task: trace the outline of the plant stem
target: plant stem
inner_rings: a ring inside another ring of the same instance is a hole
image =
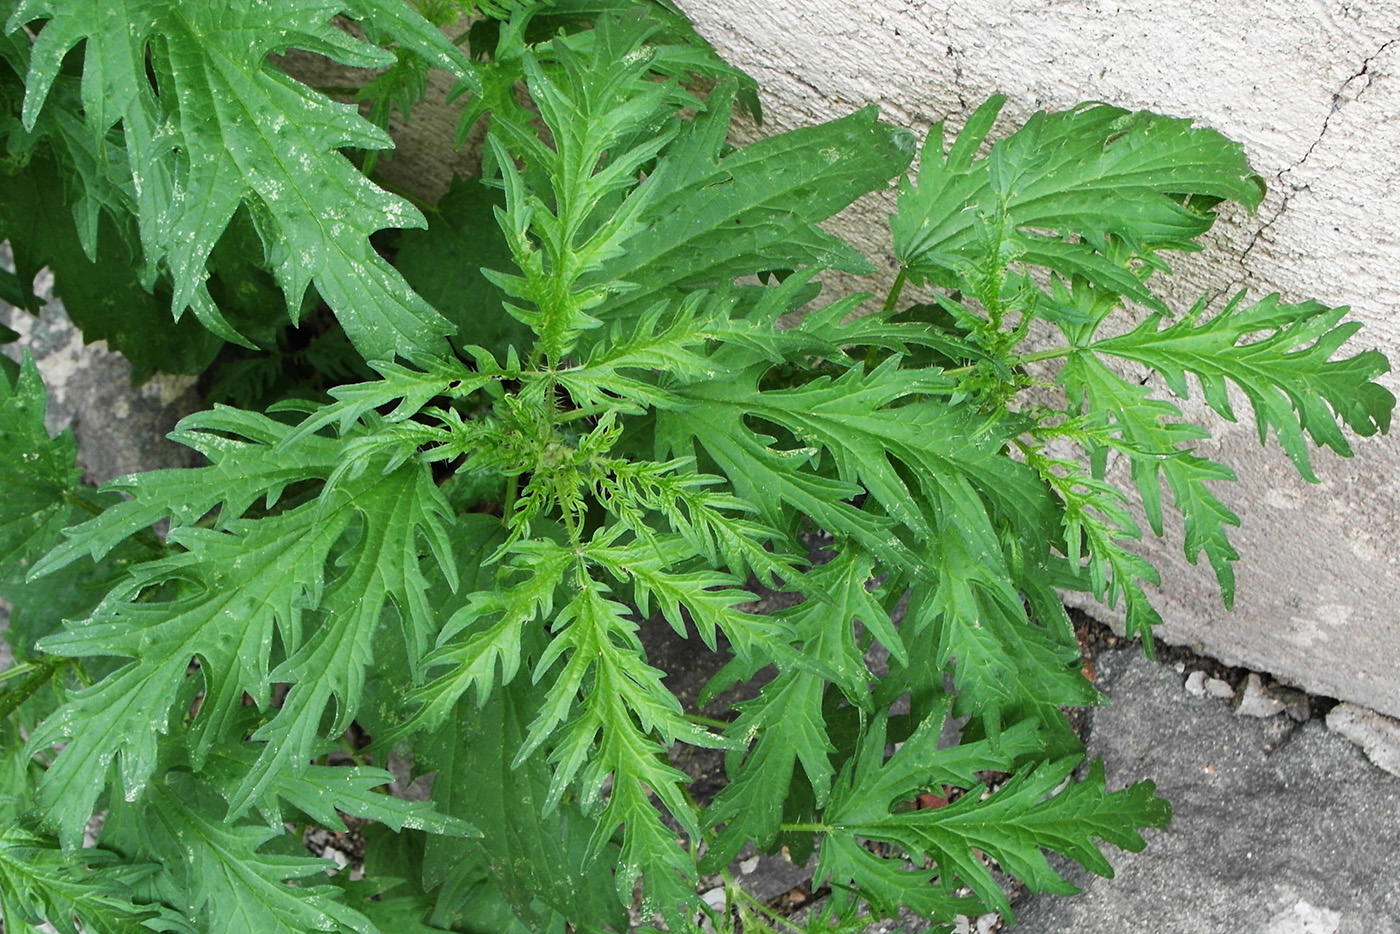
[[[684,717],[687,721],[700,725],[723,730],[731,726],[730,722],[697,714],[685,714]]]
[[[502,517],[509,528],[509,522],[512,515],[518,492],[519,484],[519,475],[513,474],[508,478],[505,495],[505,500],[502,506]]]
[[[1061,347],[1024,355],[1019,357],[1017,362],[1021,364],[1039,362],[1053,359],[1064,358],[1079,349],[1074,347]],[[972,371],[974,367],[969,365],[960,367],[942,370],[942,375],[956,377],[961,376]]]
[[[793,824],[785,823],[780,825],[780,832],[792,832],[829,833],[834,829],[832,826],[822,823],[795,823]]]
[[[1066,357],[1078,349],[1078,348],[1067,346],[1033,353],[1024,355],[1020,359],[1022,363],[1029,363]]]
[[[883,308],[883,312],[888,313],[893,311],[907,281],[908,277],[907,268],[902,266],[887,296]]]
[[[0,694],[0,719],[6,718],[50,680],[60,667],[65,664],[65,660],[57,657],[46,657],[34,664],[32,669],[22,682]]]

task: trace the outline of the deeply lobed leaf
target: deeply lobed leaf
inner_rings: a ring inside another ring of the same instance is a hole
[[[1187,372],[1198,377],[1206,402],[1223,418],[1236,419],[1227,394],[1227,381],[1242,389],[1254,411],[1261,444],[1271,430],[1305,479],[1315,482],[1305,436],[1345,457],[1352,453],[1339,421],[1362,437],[1388,430],[1395,396],[1374,380],[1389,371],[1388,361],[1374,350],[1343,359],[1332,357],[1361,326],[1357,322],[1340,323],[1347,309],[1327,307],[1317,302],[1282,304],[1277,294],[1246,306],[1241,293],[1216,315],[1204,320],[1204,301],[1186,316],[1163,327],[1160,318],[1149,318],[1128,334],[1094,341],[1090,346],[1095,352],[1144,364],[1162,375],[1175,396],[1188,397]]]
[[[867,735],[857,758],[845,768],[823,821],[837,847],[823,849],[816,875],[863,890],[869,877],[876,900],[889,905],[888,888],[902,880],[905,890],[929,885],[929,873],[896,868],[897,861],[856,857],[855,840],[874,840],[896,845],[916,861],[927,858],[937,876],[936,887],[947,898],[960,883],[969,886],[982,902],[1011,919],[1010,903],[977,853],[984,853],[1035,891],[1076,892],[1046,861],[1043,850],[1057,851],[1100,875],[1113,875],[1094,838],[1134,852],[1146,846],[1139,829],[1165,827],[1170,817],[1170,805],[1155,796],[1152,782],[1142,782],[1118,792],[1106,792],[1102,763],[1096,761],[1082,780],[1065,783],[1078,760],[1071,759],[1025,767],[989,796],[975,778],[976,770],[1003,769],[1019,752],[1036,749],[1035,736],[1026,730],[1008,731],[996,745],[981,741],[946,750],[936,748],[941,715],[926,721],[886,762],[883,726],[876,725]],[[922,789],[943,785],[968,791],[945,808],[894,811],[890,804]]]
[[[168,269],[176,285],[171,306],[176,317],[190,307],[208,328],[228,340],[244,342],[214,304],[205,285],[208,256],[241,205],[250,209],[294,321],[307,286],[313,282],[366,358],[386,361],[399,352],[440,350],[447,325],[371,247],[368,237],[381,228],[423,225],[422,216],[406,202],[375,187],[338,151],[345,145],[377,150],[391,145],[387,134],[360,118],[354,108],[329,101],[265,64],[268,54],[299,47],[356,67],[371,67],[393,61],[384,51],[354,40],[330,24],[330,16],[343,9],[370,22],[467,81],[473,70],[462,53],[406,6],[393,0],[296,0],[273,9],[249,0],[216,8],[199,0],[54,3],[49,0],[25,0],[8,20],[7,32],[43,20],[31,57],[23,115],[26,127],[34,127],[67,52],[82,42],[86,67],[81,96],[88,134],[99,148],[112,126],[121,126],[149,280],[157,269]],[[155,71],[156,87],[146,78],[148,56]]]
[[[1124,241],[1144,262],[1159,250],[1195,250],[1194,239],[1212,226],[1216,202],[1232,199],[1253,208],[1263,197],[1263,183],[1250,168],[1239,145],[1211,130],[1192,126],[1191,121],[1094,104],[1056,113],[1038,112],[1009,137],[994,144],[985,156],[977,157],[1005,100],[996,96],[980,107],[945,153],[941,122],[929,130],[917,184],[902,183],[899,208],[891,227],[897,258],[912,272],[949,286],[977,262],[989,231],[994,240],[1010,237],[1014,258],[1072,277],[1084,278],[1112,292],[1164,309],[1160,299],[1120,266],[1110,250],[1110,240]]]

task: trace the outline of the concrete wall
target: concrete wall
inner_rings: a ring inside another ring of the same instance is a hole
[[[1272,190],[1258,215],[1228,211],[1205,253],[1177,261],[1176,295],[1184,306],[1200,294],[1229,294],[1239,289],[1349,305],[1366,325],[1354,348],[1378,347],[1400,361],[1400,0],[1277,0],[1273,3],[1205,0],[680,0],[703,34],[762,86],[769,124],[749,136],[811,123],[879,102],[887,119],[921,131],[938,119],[957,125],[992,92],[1008,94],[1008,119],[1089,99],[1192,117],[1241,141]],[[1302,483],[1278,448],[1260,449],[1250,423],[1223,427],[1207,454],[1235,466],[1242,480],[1220,492],[1244,522],[1232,539],[1241,553],[1235,613],[1223,611],[1210,570],[1185,563],[1178,531],[1149,548],[1165,579],[1156,602],[1167,622],[1159,636],[1173,643],[1190,643],[1228,663],[1247,665],[1308,689],[1400,716],[1400,449],[1389,440],[1360,441],[1355,459],[1318,458],[1319,485]],[[876,198],[839,218],[839,229],[886,270],[892,269],[884,220],[893,200]]]

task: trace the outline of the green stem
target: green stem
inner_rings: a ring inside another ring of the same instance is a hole
[[[502,516],[508,527],[518,493],[519,485],[519,474],[513,474],[508,477],[504,503],[502,505]]]
[[[822,833],[824,834],[832,832],[835,828],[830,825],[822,823],[785,823],[780,825],[780,832],[804,833]]]
[[[92,516],[100,515],[104,511],[102,507],[86,498],[70,490],[64,490],[62,496],[64,502],[69,505],[80,509]]]
[[[1075,347],[1061,347],[1020,356],[1017,361],[1021,364],[1032,363],[1066,357],[1080,349]],[[942,370],[942,375],[956,377],[969,373],[973,370],[973,365],[959,367]]]
[[[67,662],[64,658],[46,657],[34,664],[33,668],[21,683],[0,694],[0,719],[5,719],[42,687]]]
[[[1022,363],[1030,363],[1053,359],[1062,358],[1068,356],[1080,348],[1074,347],[1061,347],[1024,355],[1020,359]]]
[[[687,721],[700,725],[722,730],[729,728],[732,724],[730,722],[697,714],[685,714],[684,717]]]
[[[900,296],[908,278],[908,272],[906,266],[901,268],[888,294],[883,307],[883,312],[888,313],[894,310]]]

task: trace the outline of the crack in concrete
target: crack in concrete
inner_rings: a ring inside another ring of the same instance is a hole
[[[1282,193],[1282,199],[1276,211],[1255,230],[1248,243],[1237,258],[1244,278],[1249,278],[1248,262],[1250,254],[1265,234],[1284,214],[1294,196],[1300,192],[1309,190],[1308,184],[1294,185],[1286,181],[1286,177],[1304,165],[1327,135],[1333,119],[1347,104],[1357,102],[1373,82],[1375,75],[1371,71],[1372,63],[1392,47],[1400,43],[1400,36],[1385,42],[1371,54],[1363,59],[1360,68],[1345,80],[1332,96],[1330,109],[1323,121],[1317,135],[1301,157],[1278,171],[1275,176],[1275,184]],[[1364,84],[1353,96],[1346,97],[1348,89],[1360,79],[1366,79]]]
[[[1299,167],[1307,161],[1328,131],[1333,118],[1346,104],[1357,102],[1374,81],[1374,75],[1370,69],[1375,60],[1393,46],[1400,43],[1400,37],[1385,42],[1373,53],[1364,59],[1359,70],[1345,80],[1337,91],[1333,93],[1329,112],[1324,120],[1318,136],[1308,148],[1302,157],[1279,173],[1279,177]],[[1362,78],[1366,79],[1364,86],[1348,99],[1344,97],[1349,87],[1355,82]]]

